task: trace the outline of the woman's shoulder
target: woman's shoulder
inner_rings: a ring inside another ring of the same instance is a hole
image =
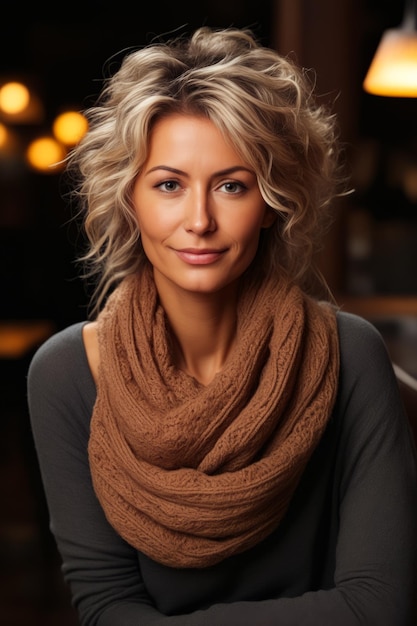
[[[32,427],[38,446],[42,440],[47,448],[52,437],[62,437],[66,442],[73,441],[84,446],[89,428],[89,422],[96,396],[96,388],[91,374],[83,341],[83,328],[87,322],[78,322],[52,335],[42,344],[35,353],[29,366],[27,381],[28,405]]]
[[[341,310],[337,311],[337,319],[339,338],[341,357],[342,362],[355,362],[358,366],[362,363],[365,368],[371,363],[380,362],[390,364],[390,359],[385,342],[380,332],[373,323],[358,315]]]
[[[369,321],[363,317],[353,313],[339,309],[337,312],[337,319],[339,331],[342,335],[347,332],[351,336],[351,332],[356,336],[378,336],[380,334],[376,327]]]
[[[83,328],[87,322],[78,322],[57,332],[44,342],[36,351],[30,363],[27,378],[27,398],[31,427],[41,464],[56,468],[67,462],[69,454],[72,458],[81,458],[85,463],[85,451],[87,446],[91,416],[96,396],[96,388],[90,372],[83,339]]]
[[[41,344],[36,351],[31,363],[35,362],[49,360],[59,357],[61,358],[65,355],[78,353],[83,346],[83,328],[89,322],[77,322],[63,329],[61,329],[54,333]]]
[[[340,404],[344,409],[345,420],[351,423],[360,423],[362,427],[373,429],[378,428],[383,432],[383,424],[388,424],[392,429],[394,421],[405,422],[403,412],[398,383],[389,351],[381,333],[371,322],[355,314],[341,311],[337,313],[340,349],[339,395]]]
[[[28,373],[28,381],[31,386],[36,382],[44,386],[49,387],[56,385],[67,386],[71,380],[85,380],[91,377],[83,340],[83,328],[89,322],[77,322],[57,332],[50,337],[37,349],[30,363]]]

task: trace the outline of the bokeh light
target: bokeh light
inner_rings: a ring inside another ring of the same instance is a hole
[[[5,113],[10,115],[22,113],[28,106],[30,101],[30,93],[27,87],[23,84],[19,82],[9,82],[0,87],[0,109]]]
[[[4,124],[0,123],[0,149],[2,149],[7,143],[8,137],[8,133],[7,129]]]
[[[76,111],[68,111],[63,113],[62,113],[55,118],[53,125],[53,133],[58,140],[68,146],[72,146],[78,143],[88,129],[88,123],[84,115]]]
[[[46,136],[37,138],[29,144],[26,154],[27,161],[31,167],[38,171],[45,173],[55,173],[59,170],[63,169],[64,165],[63,160],[65,159],[66,153],[64,146],[52,137]]]

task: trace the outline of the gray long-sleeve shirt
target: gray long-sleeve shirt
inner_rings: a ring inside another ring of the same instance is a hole
[[[92,488],[87,451],[90,421],[96,396],[95,386],[88,365],[82,339],[82,322],[57,333],[40,348],[31,363],[28,376],[28,398],[32,427],[50,514],[51,525],[63,562],[63,571],[83,626],[414,626],[414,598],[416,594],[417,530],[417,487],[415,450],[391,363],[381,337],[371,324],[353,315],[338,312],[341,360],[337,403],[325,433],[309,463],[284,520],[272,534],[253,549],[205,569],[173,569],[157,563],[139,553],[119,537],[107,521]]]

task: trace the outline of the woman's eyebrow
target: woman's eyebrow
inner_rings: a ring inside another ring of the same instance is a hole
[[[232,174],[238,171],[246,171],[250,173],[250,174],[254,174],[253,170],[249,168],[242,165],[238,165],[218,171],[213,173],[213,177],[222,176]],[[189,175],[184,171],[165,165],[161,164],[153,167],[146,171],[145,176],[155,171],[161,170],[165,171],[179,175],[188,177]]]

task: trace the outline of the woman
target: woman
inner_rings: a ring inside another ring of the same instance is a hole
[[[29,407],[53,531],[81,624],[105,626],[173,625],[190,626],[356,625],[401,626],[411,624],[416,551],[416,479],[414,450],[390,361],[380,336],[370,324],[319,299],[313,261],[333,198],[341,192],[334,118],[314,103],[307,79],[293,64],[258,44],[249,31],[198,29],[189,40],[182,39],[132,52],[106,86],[100,102],[88,112],[90,129],[71,157],[80,175],[75,188],[85,212],[87,274],[98,276],[92,319],[61,331],[38,349],[29,371]]]

